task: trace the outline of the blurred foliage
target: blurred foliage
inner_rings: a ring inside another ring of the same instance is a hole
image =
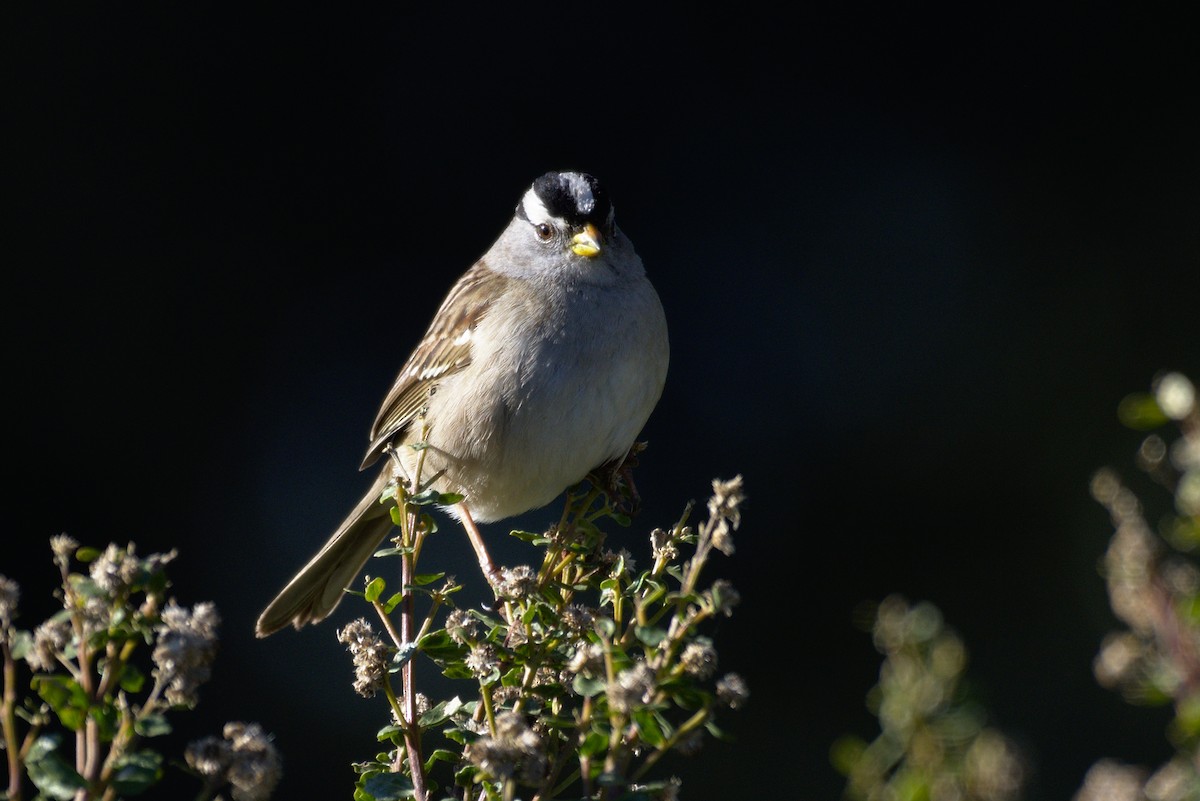
[[[1137,450],[1136,466],[1168,496],[1152,526],[1141,500],[1112,468],[1098,471],[1091,484],[1092,496],[1108,510],[1115,527],[1101,566],[1112,611],[1123,627],[1105,636],[1094,663],[1095,680],[1138,705],[1172,705],[1175,713],[1166,733],[1175,753],[1166,763],[1151,770],[1109,758],[1099,759],[1088,771],[1073,801],[1200,801],[1200,569],[1195,558],[1200,548],[1200,413],[1190,379],[1172,371],[1156,378],[1150,392],[1132,394],[1120,402],[1117,416],[1127,426],[1146,433]],[[896,595],[879,603],[869,623],[876,647],[884,657],[877,683],[867,696],[868,706],[880,722],[880,734],[869,742],[851,735],[837,740],[830,754],[835,767],[847,778],[845,797],[851,801],[1016,801],[1024,791],[1025,761],[1003,734],[985,726],[985,716],[963,687],[968,653],[959,638],[944,626],[940,610],[928,603],[912,604]]]
[[[169,581],[165,569],[176,553],[137,556],[134,545],[82,548],[67,535],[51,538],[51,550],[62,581],[56,593],[62,608],[31,630],[18,628],[20,585],[10,577],[0,576],[0,649],[3,659],[3,697],[0,714],[8,782],[0,797],[6,801],[33,799],[86,801],[139,796],[161,783],[167,759],[148,742],[173,731],[168,715],[195,707],[200,686],[208,680],[216,651],[219,619],[214,605],[202,602],[187,610],[168,598]],[[189,745],[185,760],[202,785],[197,800],[208,799],[230,786],[237,801],[261,801],[269,797],[279,778],[279,758],[268,738],[255,724],[227,724],[224,739],[210,738]],[[86,572],[76,572],[76,563],[88,566]]]
[[[1150,392],[1133,394],[1122,400],[1117,411],[1123,424],[1146,433],[1137,450],[1136,465],[1164,497],[1144,502],[1113,468],[1098,471],[1091,484],[1092,496],[1108,510],[1115,528],[1101,566],[1113,612],[1123,627],[1105,636],[1094,663],[1095,678],[1101,685],[1121,693],[1129,702],[1141,705],[1171,705],[1175,713],[1166,733],[1176,755],[1153,771],[1106,758],[1091,769],[1075,801],[1200,801],[1200,567],[1196,558],[1200,544],[1200,414],[1191,380],[1176,371],[1156,377]]]
[[[940,611],[928,602],[912,604],[896,594],[885,599],[875,610],[871,624],[874,644],[884,657],[877,683],[867,696],[868,706],[880,722],[881,732],[870,742],[849,735],[834,743],[831,755],[835,767],[847,777],[846,798],[858,801],[1009,801],[1018,798],[1024,774],[1023,762],[1012,742],[986,724],[983,709],[971,700],[964,681],[968,653],[959,637],[944,624]]]

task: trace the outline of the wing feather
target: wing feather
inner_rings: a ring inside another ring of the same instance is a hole
[[[421,414],[430,396],[442,379],[461,370],[470,363],[475,330],[490,308],[492,298],[499,296],[510,279],[490,269],[481,259],[451,288],[434,317],[426,333],[401,370],[384,400],[370,433],[371,444],[362,464],[362,469],[374,463],[382,453],[385,445],[407,429]]]

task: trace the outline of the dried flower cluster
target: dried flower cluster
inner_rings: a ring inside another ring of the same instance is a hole
[[[1126,627],[1105,637],[1094,662],[1095,680],[1138,704],[1173,703],[1176,715],[1167,734],[1177,754],[1155,770],[1102,758],[1089,769],[1072,801],[1200,801],[1200,595],[1200,569],[1193,556],[1200,548],[1200,413],[1192,383],[1180,373],[1167,373],[1155,380],[1152,392],[1128,396],[1120,405],[1120,417],[1131,427],[1151,431],[1140,444],[1137,461],[1146,474],[1169,492],[1170,502],[1152,527],[1142,502],[1113,469],[1100,470],[1091,483],[1092,496],[1108,510],[1115,529],[1101,565],[1113,614]],[[866,801],[901,798],[962,799],[1016,799],[1020,790],[1025,765],[1001,734],[983,727],[961,697],[958,679],[965,667],[966,652],[961,642],[943,627],[939,610],[928,604],[911,605],[894,596],[878,606],[873,631],[876,646],[885,656],[879,682],[869,697],[883,731],[871,744],[845,737],[834,749],[835,761],[848,777],[846,797]],[[1178,426],[1178,438],[1169,443],[1161,432],[1169,423]]]
[[[345,643],[351,654],[355,671],[354,690],[364,697],[373,697],[382,686],[391,654],[388,644],[375,633],[367,620],[359,618],[344,627],[337,635],[340,642]]]
[[[191,610],[178,606],[172,599],[162,611],[160,622],[155,627],[157,642],[152,653],[156,679],[164,686],[164,695],[171,706],[193,706],[197,703],[199,687],[211,677],[211,665],[215,659],[217,646],[217,631],[220,621],[213,603],[199,603]]]
[[[421,589],[439,576],[424,577],[415,571],[415,557],[429,521],[420,506],[437,498],[411,499],[401,489],[392,494],[404,510],[394,552],[403,559],[407,591],[431,601],[423,620],[402,618],[413,604],[384,602],[382,579],[372,579],[365,594],[393,639],[385,648],[363,620],[338,635],[351,646],[359,685],[378,681],[391,702],[393,724],[379,735],[391,741],[392,751],[377,761],[360,764],[359,797],[508,799],[518,793],[527,798],[615,799],[633,791],[642,799],[677,799],[680,785],[677,779],[646,780],[666,753],[692,754],[698,751],[724,711],[744,707],[750,692],[738,673],[720,674],[717,647],[704,626],[715,618],[731,616],[740,596],[726,579],[703,584],[700,576],[711,551],[732,555],[744,497],[741,478],[714,482],[706,519],[694,528],[686,523],[690,510],[671,529],[657,528],[650,535],[651,568],[640,572],[629,549],[607,549],[599,523],[608,520],[625,526],[629,498],[610,499],[611,486],[586,483],[570,492],[561,522],[542,535],[516,531],[513,535],[544,548],[541,566],[502,567],[493,610],[455,608],[451,596],[457,584],[432,591]],[[414,651],[432,661],[445,677],[465,682],[467,700],[456,698],[408,710],[402,701],[416,682]],[[399,664],[405,692],[390,689]],[[401,614],[402,626],[388,620],[393,609]],[[367,664],[366,651],[387,656]],[[418,632],[411,642],[403,641],[402,631]],[[438,739],[432,760],[426,740]]]
[[[188,765],[204,778],[210,792],[218,791],[226,786],[230,787],[234,801],[267,801],[281,778],[281,759],[271,739],[258,724],[231,722],[225,725],[222,738],[208,737],[192,742],[185,751],[185,758]]]
[[[166,714],[196,705],[199,689],[209,678],[216,652],[219,617],[212,603],[200,603],[189,609],[168,598],[166,568],[176,552],[139,557],[134,545],[110,545],[102,551],[82,547],[66,534],[50,540],[52,558],[59,571],[61,610],[29,631],[17,628],[19,588],[16,582],[0,575],[0,645],[4,666],[3,700],[0,714],[9,779],[3,798],[14,801],[32,798],[112,799],[140,794],[161,781],[165,759],[146,742],[172,731]],[[233,787],[237,801],[261,801],[269,796],[278,780],[278,758],[253,744],[266,741],[256,725],[230,724],[225,733],[236,759],[226,760],[222,782],[209,782],[199,799],[211,798],[225,783]],[[28,670],[33,695],[22,697],[19,680],[21,662]],[[74,572],[75,561],[88,565],[86,573]],[[205,752],[203,746],[193,746],[188,756]],[[261,755],[257,763],[249,759],[252,750]]]

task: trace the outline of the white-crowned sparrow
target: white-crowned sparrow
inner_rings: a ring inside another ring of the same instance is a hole
[[[632,245],[616,225],[609,197],[593,176],[575,172],[550,172],[537,179],[521,198],[514,217],[489,250],[453,286],[386,397],[370,433],[370,445],[360,470],[372,465],[392,446],[409,477],[415,470],[419,451],[408,446],[424,440],[422,478],[442,473],[434,488],[463,495],[463,502],[446,509],[465,525],[486,572],[490,568],[475,522],[495,522],[545,505],[595,468],[624,458],[659,400],[668,367],[668,334],[662,306]],[[257,636],[264,637],[290,624],[298,628],[328,616],[392,527],[389,507],[378,500],[394,474],[393,459],[388,458],[375,482],[326,544],[265,609],[256,625]]]

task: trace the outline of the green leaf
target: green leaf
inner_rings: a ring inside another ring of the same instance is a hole
[[[509,535],[527,543],[538,544],[538,541],[544,539],[544,534],[540,533],[536,533],[520,530],[511,530]]]
[[[616,623],[612,618],[606,617],[598,617],[595,621],[596,628],[598,628],[604,637],[611,639],[616,631]]]
[[[29,631],[23,630],[17,630],[13,635],[11,647],[11,652],[14,659],[18,661],[23,660],[32,647],[33,637]]]
[[[427,773],[432,771],[436,762],[445,762],[451,764],[455,764],[461,756],[461,754],[447,749],[435,749],[426,760],[424,767]]]
[[[600,606],[610,606],[614,605],[615,599],[621,595],[621,587],[620,582],[616,579],[610,578],[600,582]],[[618,562],[622,561],[618,558]]]
[[[457,680],[470,679],[474,678],[474,673],[463,665],[459,663],[448,663],[442,670],[442,674],[447,678]]]
[[[579,747],[579,756],[594,757],[605,752],[608,746],[609,738],[601,732],[597,731],[591,731],[586,736],[583,743]]]
[[[464,496],[460,494],[450,493],[441,493],[433,489],[429,489],[409,498],[410,503],[421,506],[428,505],[451,506],[456,504],[462,501]]]
[[[450,728],[443,730],[443,736],[450,740],[464,746],[467,742],[467,739],[463,731],[457,728]]]
[[[579,695],[583,697],[593,697],[603,693],[606,687],[606,683],[603,679],[595,678],[590,678],[582,674],[576,674],[572,682],[572,689]]]
[[[456,696],[454,698],[440,702],[419,717],[418,726],[423,729],[438,725],[448,719],[463,707],[462,701]]]
[[[427,574],[420,574],[413,577],[412,582],[415,586],[422,586],[430,584],[440,580],[447,574],[444,571],[439,573]]]
[[[705,723],[705,728],[713,738],[721,741],[730,742],[734,740],[733,736],[722,729],[711,719]]]
[[[434,659],[453,659],[460,658],[466,654],[467,649],[453,640],[445,630],[439,629],[430,632],[418,640],[417,645],[422,652]]]
[[[81,730],[86,719],[89,703],[87,696],[77,682],[67,676],[59,675],[36,675],[31,679],[31,684],[40,697],[48,704],[58,717],[63,726],[73,731]]]
[[[406,554],[412,552],[413,548],[405,546],[407,547],[392,547],[380,549],[373,553],[373,557],[383,557]]]
[[[116,734],[120,724],[119,712],[113,703],[94,704],[89,707],[88,717],[95,721],[100,740],[104,742],[111,742]]]
[[[395,673],[417,653],[419,647],[414,643],[404,643],[392,658],[389,669],[389,673]]]
[[[1119,402],[1117,414],[1119,419],[1126,427],[1141,430],[1146,430],[1156,428],[1166,423],[1169,419],[1159,406],[1154,396],[1146,393],[1136,393],[1127,396]]]
[[[171,725],[165,716],[161,714],[151,714],[135,722],[135,731],[140,735],[147,738],[169,734],[172,730]]]
[[[386,581],[381,577],[376,577],[368,583],[364,592],[364,596],[367,601],[373,603],[377,602],[386,587]]]
[[[121,795],[138,795],[148,789],[162,778],[162,756],[155,752],[143,749],[120,758],[116,762],[116,770],[113,777],[112,787]]]
[[[63,758],[56,750],[61,742],[61,737],[55,734],[41,736],[35,741],[26,757],[26,768],[30,779],[42,795],[55,801],[68,801],[73,798],[77,790],[86,787],[86,782]]]
[[[399,773],[380,773],[365,780],[362,785],[362,790],[374,801],[398,801],[414,797],[414,788],[410,779]]]
[[[1187,740],[1191,740],[1200,730],[1200,698],[1194,694],[1178,705],[1176,717],[1172,726],[1178,733],[1183,735]]]
[[[661,628],[649,626],[643,626],[639,625],[634,627],[634,632],[637,639],[644,644],[651,647],[657,647],[667,636],[667,631]]]
[[[75,559],[83,563],[90,563],[99,557],[103,552],[95,547],[83,546],[76,550]]]
[[[401,737],[403,733],[403,728],[395,724],[390,724],[380,729],[377,733],[377,740],[381,742],[388,741],[398,744],[401,742]]]
[[[397,592],[390,597],[383,605],[384,610],[386,614],[390,614],[400,603],[404,597],[404,592]]]
[[[690,710],[699,708],[711,700],[711,694],[696,686],[693,682],[686,680],[676,680],[662,683],[661,688],[668,693],[672,701],[682,708]]]
[[[648,709],[642,708],[634,711],[632,716],[644,741],[655,747],[659,747],[665,743],[665,737],[654,712]]]
[[[123,667],[120,678],[120,687],[127,692],[132,693],[139,693],[144,685],[145,675],[136,665],[127,662]]]
[[[68,579],[74,591],[83,597],[104,600],[108,600],[108,594],[94,581],[90,577],[79,574],[71,574]]]

